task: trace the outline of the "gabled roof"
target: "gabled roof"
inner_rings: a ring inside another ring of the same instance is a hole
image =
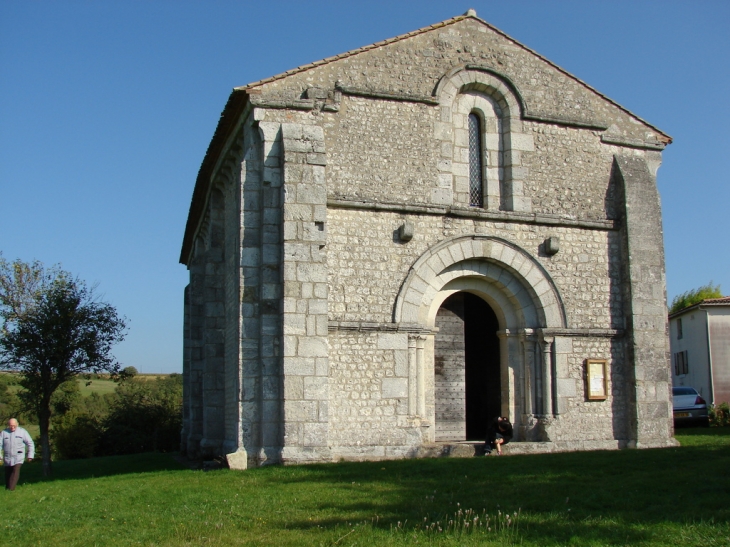
[[[261,86],[307,70],[360,54],[434,30],[443,28],[466,19],[474,19],[487,27],[494,32],[510,41],[515,45],[537,57],[557,70],[580,84],[584,87],[629,115],[645,124],[661,135],[665,144],[670,144],[673,138],[594,88],[582,80],[532,49],[513,38],[504,32],[478,17],[475,10],[469,9],[465,14],[448,19],[442,22],[424,27],[417,30],[359,48],[298,67],[270,77],[235,88],[234,91],[251,91]]]
[[[682,309],[669,315],[670,320],[671,319],[688,312],[707,307],[711,307],[730,306],[730,296],[726,296],[726,297],[706,299],[701,302],[695,304]]]
[[[234,88],[221,114],[219,121],[200,168],[193,193],[180,256],[180,262],[186,264],[192,248],[194,237],[203,213],[215,166],[231,135],[236,128],[240,117],[248,105],[250,95],[258,93],[261,86],[314,68],[368,52],[375,49],[438,29],[446,27],[467,19],[473,19],[484,25],[492,31],[545,62],[558,71],[564,74],[588,90],[658,133],[664,144],[669,144],[673,141],[670,136],[644,120],[575,76],[479,17],[474,10],[470,8],[466,13],[420,29],[295,68],[277,75],[242,86]]]
[[[700,304],[704,306],[727,305],[730,305],[730,296],[710,299],[706,299]]]

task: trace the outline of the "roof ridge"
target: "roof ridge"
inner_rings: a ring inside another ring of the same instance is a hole
[[[477,16],[475,11],[470,9],[464,14],[403,34],[313,62],[300,66],[267,78],[234,88],[234,91],[243,91],[250,92],[261,86],[307,70],[339,60],[350,57],[387,45],[400,41],[471,18],[480,22],[495,32],[532,54],[575,81],[587,89],[657,132],[665,138],[665,144],[670,144],[673,140],[671,136],[650,123],[590,85],[581,79],[493,25]]]
[[[486,24],[487,23],[468,12],[466,14],[458,16],[403,34],[351,50],[310,63],[299,66],[279,74],[238,87],[233,88],[237,91],[247,91],[260,86],[304,71],[313,68],[356,55],[382,46],[387,45],[443,27],[468,18],[474,18]]]
[[[704,299],[702,303],[705,304],[726,303],[730,303],[730,296],[723,296],[725,297],[714,298]]]

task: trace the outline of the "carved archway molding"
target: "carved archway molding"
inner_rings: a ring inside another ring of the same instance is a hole
[[[417,324],[427,327],[433,327],[437,309],[448,295],[459,290],[465,290],[478,294],[494,307],[500,321],[500,329],[539,328],[566,328],[567,324],[564,306],[558,290],[551,278],[539,262],[522,248],[501,238],[479,235],[467,235],[446,239],[426,251],[412,266],[399,292],[395,305],[393,318],[395,323]]]

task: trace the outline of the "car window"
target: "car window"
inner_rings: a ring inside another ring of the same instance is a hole
[[[673,396],[686,395],[694,395],[697,393],[694,388],[688,387],[673,387],[672,391],[673,395]]]

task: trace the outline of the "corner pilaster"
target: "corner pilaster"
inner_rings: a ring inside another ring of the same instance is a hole
[[[282,123],[281,128],[283,151],[283,282],[283,408],[285,420],[282,457],[284,461],[328,460],[329,456],[329,398],[328,297],[326,239],[326,195],[325,172],[326,160],[323,128],[317,126],[289,123]]]

